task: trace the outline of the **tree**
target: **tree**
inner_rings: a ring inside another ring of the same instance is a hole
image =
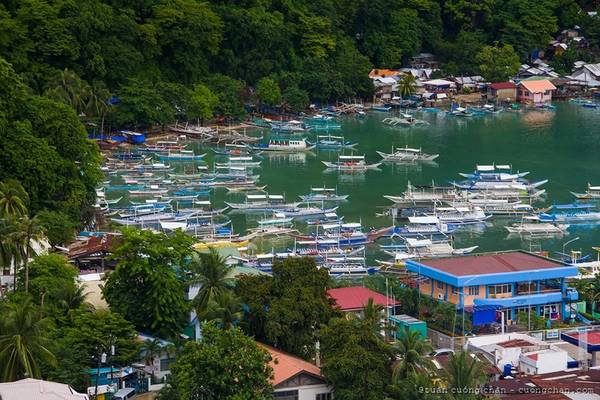
[[[188,267],[193,274],[190,283],[195,284],[200,286],[199,292],[193,300],[193,304],[199,317],[203,318],[209,307],[209,304],[214,301],[219,296],[233,287],[234,280],[231,275],[232,271],[232,267],[226,265],[224,260],[214,248],[209,248],[209,253],[198,253],[193,257],[192,262]]]
[[[229,329],[235,326],[241,319],[243,314],[242,311],[242,305],[239,299],[230,291],[225,291],[220,293],[212,300],[209,303],[204,317],[209,321],[214,321],[216,325],[224,329]]]
[[[485,381],[484,369],[481,362],[472,356],[467,352],[462,352],[451,355],[445,371],[447,379],[448,392],[451,399],[463,400],[478,399],[482,396],[474,390],[481,387]]]
[[[87,109],[87,105],[91,94],[91,90],[88,84],[83,80],[73,71],[66,68],[60,71],[48,82],[44,95],[48,97],[68,105],[74,109],[78,115],[82,114]]]
[[[25,376],[33,378],[41,378],[39,363],[43,360],[55,364],[55,358],[48,348],[49,343],[47,333],[50,323],[49,318],[44,318],[28,297],[20,302],[4,304],[2,312],[3,317],[0,321],[0,379],[5,382],[24,378]]]
[[[385,317],[384,310],[383,306],[374,302],[372,298],[369,298],[367,304],[363,307],[362,314],[362,318],[365,324],[369,326],[375,334],[380,334],[382,327],[382,321]]]
[[[118,124],[144,128],[156,125],[165,125],[173,121],[175,116],[175,111],[171,105],[165,101],[161,95],[150,82],[138,79],[130,79],[125,85],[121,86],[117,93],[119,103],[114,116]]]
[[[265,104],[269,106],[275,106],[280,104],[282,99],[281,92],[279,86],[276,81],[270,78],[266,77],[259,80],[256,86],[256,96],[260,102]]]
[[[19,217],[27,214],[28,210],[29,197],[27,193],[19,182],[15,180],[8,180],[4,182],[0,182],[0,217],[4,218],[13,217]]]
[[[108,277],[102,292],[112,310],[121,314],[139,330],[164,337],[171,337],[178,334],[184,322],[188,305],[185,300],[184,284],[176,273],[176,268],[181,268],[191,252],[190,248],[192,241],[190,237],[178,231],[173,235],[157,234],[146,230],[124,229],[120,244],[113,252],[113,256],[118,262],[116,268]]]
[[[329,383],[334,386],[336,399],[345,400],[379,400],[386,397],[387,387],[391,379],[391,367],[394,357],[393,348],[382,340],[380,336],[372,331],[372,327],[360,320],[352,319],[334,318],[320,332],[321,353],[322,357],[322,371]]]
[[[394,376],[400,380],[405,379],[410,375],[422,372],[426,372],[432,367],[432,363],[427,357],[432,350],[431,345],[420,336],[419,332],[407,331],[401,334],[400,338],[396,344],[396,349],[399,356],[399,361],[394,366]]]
[[[282,97],[286,107],[289,111],[297,113],[304,111],[308,107],[310,102],[308,92],[297,87],[294,86],[286,88],[284,92]]]
[[[416,89],[416,78],[411,74],[407,74],[409,73],[403,75],[399,83],[399,92],[401,97],[405,98],[410,96],[415,93]]]
[[[242,99],[242,93],[245,86],[243,82],[227,76],[219,74],[214,74],[205,80],[206,85],[212,92],[216,94],[219,100],[216,109],[216,113],[223,116],[237,118],[242,116],[245,114],[244,105]]]
[[[56,246],[66,245],[72,242],[75,238],[76,223],[64,212],[57,211],[43,210],[37,214],[41,225],[51,246]]]
[[[161,354],[162,350],[162,345],[160,340],[156,338],[151,339],[146,339],[141,347],[141,356],[143,359],[146,366],[152,367],[151,374],[154,379],[154,362],[155,358]]]
[[[201,342],[188,342],[176,360],[171,366],[171,378],[166,389],[160,391],[162,395],[170,390],[172,398],[185,399],[196,397],[210,399],[235,400],[239,399],[252,400],[270,399],[272,390],[269,381],[272,371],[268,364],[270,357],[269,353],[257,345],[253,339],[246,336],[237,328],[222,330],[210,323],[203,326],[203,337]]]
[[[515,76],[519,69],[520,65],[519,58],[514,49],[511,45],[507,44],[503,46],[484,46],[481,51],[477,54],[476,59],[479,64],[480,71],[486,80],[493,82],[505,81]]]
[[[203,84],[195,84],[190,94],[189,103],[187,109],[187,117],[190,119],[200,119],[203,120],[212,118],[216,107],[219,101],[219,99],[208,87]]]
[[[30,218],[27,216],[20,217],[16,230],[12,233],[11,238],[20,253],[19,259],[22,261],[24,270],[24,290],[27,294],[29,286],[29,261],[36,251],[36,242],[39,246],[39,242],[44,238],[44,230],[40,223],[39,217]]]
[[[33,301],[39,302],[40,307],[46,308],[46,312],[51,311],[51,315],[57,309],[62,308],[63,304],[59,304],[60,300],[64,298],[65,293],[72,292],[77,288],[75,280],[78,275],[78,271],[64,256],[57,254],[48,254],[35,257],[29,266],[29,293]],[[21,271],[19,280],[23,286],[24,278],[24,271]]]

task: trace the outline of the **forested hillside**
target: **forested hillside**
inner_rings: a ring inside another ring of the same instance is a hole
[[[485,44],[511,44],[523,61],[533,49],[543,49],[560,29],[580,24],[590,46],[584,54],[566,54],[570,61],[580,58],[593,59],[600,42],[600,18],[587,15],[597,7],[593,2],[570,0],[263,0],[201,2],[194,0],[8,0],[0,2],[0,84],[2,88],[0,107],[0,181],[17,178],[31,197],[31,209],[35,212],[46,209],[59,210],[62,214],[50,216],[55,225],[66,216],[77,222],[94,197],[93,188],[99,179],[97,149],[85,140],[84,123],[97,131],[128,127],[142,129],[179,120],[206,119],[214,116],[241,117],[246,103],[283,104],[288,111],[301,111],[312,101],[325,102],[359,97],[368,98],[373,90],[368,74],[372,67],[392,68],[401,66],[421,50],[434,53],[442,63],[443,72],[453,74],[478,73],[477,55]]]

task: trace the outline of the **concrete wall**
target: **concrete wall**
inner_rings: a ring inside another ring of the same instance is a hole
[[[291,387],[277,390],[274,390],[275,393],[279,392],[284,391],[298,390],[298,395],[299,393],[298,400],[315,400],[317,394],[326,393],[330,393],[334,390],[332,388],[324,384],[320,385],[314,385],[299,387]]]

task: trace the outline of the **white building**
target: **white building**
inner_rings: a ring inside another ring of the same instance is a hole
[[[259,343],[259,345],[267,350],[270,354],[272,358],[270,366],[273,370],[273,375],[271,381],[274,391],[274,398],[278,400],[333,400],[333,389],[326,382],[324,377],[321,373],[320,368],[313,364],[302,359],[286,353],[272,347]]]
[[[0,383],[0,399],[5,400],[89,400],[89,396],[77,392],[68,385],[59,383],[28,378],[13,382],[4,383]]]

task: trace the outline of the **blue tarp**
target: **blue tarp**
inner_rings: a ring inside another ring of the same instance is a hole
[[[496,311],[493,307],[489,309],[485,309],[481,310],[475,309],[473,313],[472,323],[474,327],[475,326],[488,324],[496,321]]]

